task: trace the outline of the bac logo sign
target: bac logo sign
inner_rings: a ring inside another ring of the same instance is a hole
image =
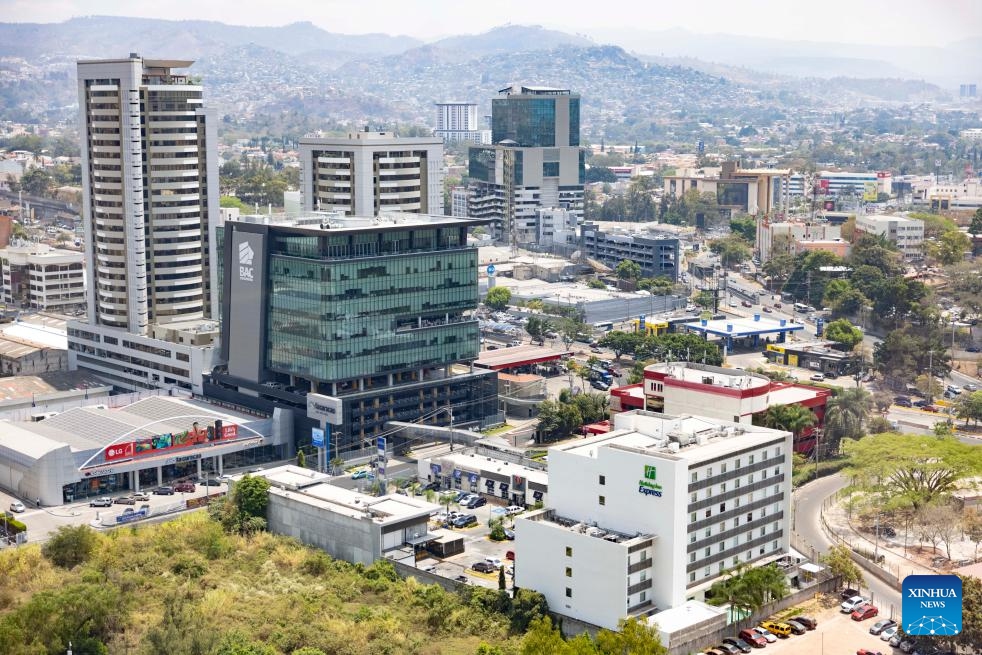
[[[656,466],[650,465],[644,465],[643,479],[639,480],[638,487],[638,493],[647,496],[662,497],[662,486],[656,482],[657,476]]]
[[[910,575],[904,578],[902,588],[903,596],[902,603],[903,631],[909,635],[959,635],[962,627],[962,580],[956,575]]]
[[[254,281],[254,270],[252,265],[255,253],[248,242],[242,242],[238,245],[239,279],[242,281]]]

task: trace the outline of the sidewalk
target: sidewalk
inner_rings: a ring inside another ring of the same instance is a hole
[[[903,535],[899,533],[893,538],[888,538],[881,534],[878,541],[873,534],[868,535],[857,530],[855,524],[851,522],[845,503],[846,497],[836,494],[825,500],[822,513],[822,525],[828,536],[838,543],[844,544],[853,549],[883,558],[878,567],[884,574],[883,579],[892,579],[898,587],[906,575],[919,574],[934,574],[940,572],[915,560],[910,551],[906,556],[904,550]],[[867,568],[875,566],[871,559]]]

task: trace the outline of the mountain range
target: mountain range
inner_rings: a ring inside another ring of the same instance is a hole
[[[93,16],[51,24],[0,23],[0,119],[71,117],[75,97],[74,66],[76,59],[119,57],[134,52],[146,57],[196,59],[192,73],[205,79],[209,102],[230,122],[290,114],[316,125],[319,120],[430,123],[433,102],[459,98],[478,102],[485,112],[495,91],[514,81],[568,87],[583,94],[585,133],[602,134],[611,123],[626,123],[671,112],[699,112],[743,120],[748,110],[821,102],[830,94],[838,102],[931,100],[948,95],[932,83],[902,81],[901,77],[926,78],[917,73],[936,62],[962,60],[961,67],[944,67],[967,79],[982,63],[982,42],[963,42],[946,49],[921,49],[918,57],[890,49],[716,35],[695,35],[681,30],[645,31],[626,29],[608,38],[622,45],[603,45],[587,37],[535,26],[505,25],[481,34],[452,36],[428,43],[410,36],[378,34],[348,35],[332,33],[306,21],[278,27],[244,27],[209,21],[185,21]],[[657,134],[657,118],[650,118],[645,134]],[[981,55],[967,61],[965,52]]]

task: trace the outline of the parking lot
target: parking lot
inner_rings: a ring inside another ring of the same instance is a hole
[[[444,559],[438,559],[431,556],[420,559],[417,563],[418,567],[451,579],[457,579],[463,575],[467,583],[489,587],[494,589],[498,589],[498,572],[482,573],[471,568],[474,563],[484,561],[487,557],[498,558],[506,568],[506,581],[508,588],[512,588],[513,576],[509,574],[509,568],[513,563],[506,558],[508,551],[514,551],[515,541],[507,540],[496,542],[489,538],[490,530],[488,526],[489,520],[494,517],[503,518],[505,527],[510,529],[512,525],[511,517],[505,515],[504,506],[488,504],[474,509],[459,508],[453,503],[450,511],[457,511],[476,515],[478,520],[477,524],[466,528],[450,528],[453,533],[461,535],[464,540],[464,552]],[[440,523],[433,521],[430,526],[431,530],[442,528]]]
[[[754,649],[762,655],[855,655],[858,649],[863,648],[887,655],[901,654],[899,650],[891,647],[877,636],[869,634],[869,629],[877,620],[891,617],[883,615],[862,621],[853,621],[848,614],[843,614],[838,611],[839,598],[827,597],[821,609],[816,611],[809,610],[802,613],[818,620],[817,628],[802,635],[795,635],[778,639],[776,643],[770,643],[763,649]]]

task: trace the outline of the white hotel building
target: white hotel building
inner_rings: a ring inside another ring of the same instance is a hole
[[[674,416],[638,411],[614,415],[614,431],[549,449],[549,508],[516,518],[516,587],[532,588],[544,594],[552,611],[601,627],[615,628],[621,618],[677,607],[690,599],[703,600],[705,591],[728,569],[740,563],[764,563],[789,552],[792,435],[788,432],[694,416]]]

